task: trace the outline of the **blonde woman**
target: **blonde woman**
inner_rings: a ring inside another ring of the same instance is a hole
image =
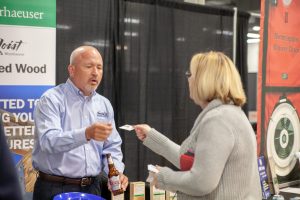
[[[152,184],[159,188],[176,192],[179,200],[199,199],[212,200],[257,200],[262,198],[257,163],[257,156],[255,134],[246,116],[240,107],[245,103],[246,99],[239,74],[236,68],[232,62],[227,56],[220,52],[208,52],[194,55],[191,61],[189,70],[186,74],[188,78],[189,85],[190,97],[193,101],[203,109],[195,121],[190,134],[181,145],[176,144],[153,128],[145,124],[135,125],[136,136],[143,142],[143,144],[158,154],[163,156],[181,170],[175,171],[167,167],[157,167],[159,171],[154,177]]]

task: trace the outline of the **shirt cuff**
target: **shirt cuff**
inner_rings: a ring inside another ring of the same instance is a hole
[[[86,137],[85,132],[86,128],[82,128],[80,129],[76,129],[74,132],[74,139],[77,144],[84,144],[88,142]]]

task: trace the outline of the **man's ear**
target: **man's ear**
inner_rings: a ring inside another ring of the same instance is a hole
[[[72,77],[73,77],[75,69],[74,70],[75,66],[70,64],[68,67],[69,76]]]

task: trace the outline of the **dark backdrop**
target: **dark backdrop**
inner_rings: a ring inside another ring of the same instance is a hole
[[[187,137],[195,119],[201,110],[189,98],[188,85],[184,73],[187,69],[192,55],[200,51],[217,50],[223,52],[232,58],[233,22],[233,11],[229,10],[168,1],[156,0],[141,1],[107,0],[59,0],[57,6],[57,84],[65,82],[68,76],[67,69],[70,54],[73,49],[83,44],[95,46],[103,54],[104,64],[104,77],[98,92],[110,99],[115,111],[116,125],[143,123],[147,123],[164,133],[168,137],[179,144]],[[147,149],[139,142],[133,132],[120,131],[123,142],[124,161],[126,165],[126,173],[131,181],[145,180],[147,173],[147,164],[171,165],[166,160]],[[248,26],[248,14],[239,12],[238,20],[237,66],[241,74],[244,85],[247,86],[246,33]]]

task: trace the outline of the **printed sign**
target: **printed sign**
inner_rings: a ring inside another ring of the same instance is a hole
[[[300,123],[299,119],[300,105],[300,31],[295,27],[300,27],[300,1],[296,0],[263,0],[261,3],[261,34],[260,53],[258,77],[258,89],[257,110],[258,115],[257,134],[259,155],[274,159],[274,169],[275,175],[272,179],[277,178],[280,187],[297,183],[300,179],[300,171],[299,162],[295,155],[300,149]]]
[[[269,199],[267,198],[271,196],[269,185],[268,182],[268,178],[267,176],[265,160],[263,156],[262,156],[258,158],[258,167],[260,179],[260,182],[262,191],[263,199]]]
[[[33,110],[40,96],[48,89],[55,85],[55,76],[56,28],[56,0],[45,0],[41,1],[35,0],[28,0],[24,1],[14,0],[1,0],[0,5],[0,117],[4,124],[5,133],[9,146],[13,150],[29,150],[33,148],[34,140],[34,135]]]

